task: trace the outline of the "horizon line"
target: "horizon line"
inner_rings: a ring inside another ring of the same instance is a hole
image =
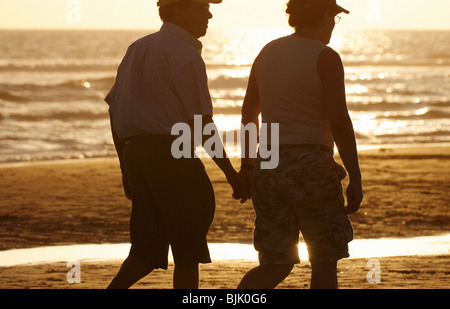
[[[116,28],[112,27],[84,27],[80,28],[70,27],[43,27],[39,28],[33,27],[34,28],[28,27],[0,27],[0,31],[9,31],[7,30],[16,31],[45,31],[43,30],[50,31],[116,31],[139,31],[158,30],[160,26],[154,27],[120,27]],[[410,28],[396,27],[390,28],[362,27],[358,29],[342,28],[341,32],[342,31],[425,31],[450,31],[450,28]],[[228,29],[233,30],[244,30],[265,29],[269,28],[278,29],[289,29],[289,26],[283,27],[279,26],[269,27],[258,27],[241,27],[237,28],[231,27],[212,27],[207,31],[224,30]]]

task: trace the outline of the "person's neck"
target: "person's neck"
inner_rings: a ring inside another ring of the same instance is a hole
[[[311,39],[320,40],[321,36],[321,33],[315,28],[306,28],[302,27],[297,29],[296,30],[294,34],[297,36],[308,39]]]
[[[174,18],[166,22],[169,22],[176,25],[181,28],[188,32],[193,37],[198,40],[201,36],[200,36],[194,31],[193,31],[191,26],[185,22],[183,20]]]
[[[298,28],[293,34],[302,38],[316,40],[323,42],[325,44],[329,44],[324,42],[325,40],[323,31],[317,27],[301,27],[303,28]]]

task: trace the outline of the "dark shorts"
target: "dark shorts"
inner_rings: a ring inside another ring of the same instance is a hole
[[[213,188],[200,159],[174,159],[171,154],[171,141],[157,140],[153,141],[149,140],[141,142],[134,142],[127,144],[124,153],[124,168],[132,193],[132,209],[130,221],[131,254],[141,257],[155,268],[167,269],[168,263],[168,251],[170,246],[176,264],[189,266],[194,264],[211,262],[206,237],[213,219],[215,210],[215,200]]]
[[[298,249],[299,237],[300,231],[307,245],[310,262],[314,264],[330,263],[349,256],[348,249],[348,243],[353,239],[353,229],[348,217],[344,212],[345,207],[341,181],[346,175],[344,168],[334,161],[333,155],[323,152],[294,149],[280,151],[280,163],[276,169],[268,170],[255,169],[253,200],[256,216],[256,223],[254,239],[255,247],[259,253],[260,264],[295,264],[300,262]]]

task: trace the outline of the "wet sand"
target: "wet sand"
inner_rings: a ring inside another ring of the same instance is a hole
[[[344,289],[450,289],[450,256],[430,256],[428,257],[399,257],[379,258],[380,266],[380,282],[368,283],[367,276],[373,268],[367,267],[368,259],[352,260],[342,260],[338,265],[338,272],[339,288]],[[0,268],[0,288],[7,289],[105,289],[120,266],[120,261],[94,262],[85,261],[81,265],[81,283],[68,284],[67,279],[67,274],[71,269],[66,262],[28,266],[19,266],[7,268]],[[253,261],[232,260],[228,261],[215,261],[211,264],[200,265],[200,289],[235,289],[246,272],[259,264]],[[305,261],[295,266],[290,276],[279,285],[277,289],[308,289],[310,285],[311,268],[309,263]],[[167,271],[157,270],[136,284],[132,289],[172,289],[173,264],[171,262]]]
[[[117,159],[97,159],[90,160],[0,165],[0,250],[36,247],[54,245],[120,243],[129,242],[128,221],[131,204],[123,195]],[[409,237],[447,234],[450,230],[450,215],[449,211],[450,191],[450,148],[446,147],[430,148],[369,150],[359,152],[364,185],[365,199],[360,212],[351,216],[356,238]],[[381,258],[381,283],[371,284],[367,283],[367,259],[339,261],[340,288],[450,288],[450,256],[439,256],[417,256]],[[82,283],[70,285],[66,279],[68,269],[65,261],[59,263],[6,267],[0,268],[0,288],[55,288],[104,288],[116,273],[121,261],[82,262]],[[250,202],[241,205],[231,198],[231,191],[224,177],[210,160],[203,159],[216,193],[216,215],[209,236],[209,242],[229,242],[252,243],[254,213]],[[234,288],[247,270],[256,265],[256,261],[216,261],[208,265],[202,265],[200,288]],[[279,287],[284,288],[309,288],[310,264],[304,260]],[[172,264],[167,272],[157,271],[134,287],[138,288],[171,288]],[[235,167],[239,165],[239,161],[233,161]]]

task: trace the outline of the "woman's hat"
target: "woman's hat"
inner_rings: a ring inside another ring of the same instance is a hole
[[[159,0],[157,3],[158,6],[163,6],[171,4],[177,2],[182,1],[180,0]],[[204,4],[215,3],[220,3],[223,1],[221,0],[191,0],[191,1]]]
[[[298,0],[297,4],[301,6],[302,12],[303,10],[305,14],[311,13],[310,14],[316,15],[320,13],[320,14],[324,12],[329,9],[332,9],[336,15],[343,12],[344,13],[349,14],[349,11],[338,5],[337,6],[336,0]]]

